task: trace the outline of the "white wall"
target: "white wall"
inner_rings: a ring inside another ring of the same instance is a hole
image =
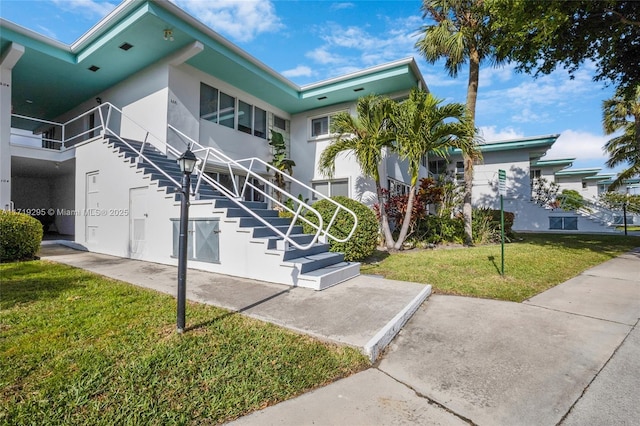
[[[152,261],[167,263],[172,251],[172,225],[169,218],[178,216],[178,207],[161,191],[139,172],[137,168],[129,166],[102,141],[95,141],[76,147],[76,158],[75,202],[77,211],[82,211],[87,208],[86,191],[86,175],[90,172],[98,172],[98,208],[107,213],[88,217],[81,214],[75,218],[75,241],[91,251],[124,257],[132,257],[129,240],[130,226],[130,200],[129,193],[131,188],[148,187],[146,229],[146,239],[144,259]],[[98,226],[96,241],[90,241],[84,230],[88,219]]]
[[[270,160],[271,148],[268,144],[268,139],[258,137],[205,120],[200,120],[200,83],[204,83],[240,100],[286,119],[290,119],[290,115],[256,97],[192,67],[184,64],[177,67],[170,67],[169,123],[181,131],[205,146],[216,148],[235,160],[253,157],[257,157],[266,161]],[[170,131],[170,144],[180,150],[184,150],[185,144]]]
[[[157,146],[161,146],[166,139],[168,92],[168,65],[165,60],[141,71],[107,90],[96,95],[54,120],[60,122],[65,122],[86,112],[98,106],[95,97],[100,97],[103,103],[110,103],[121,109],[127,118],[121,120],[120,114],[112,114],[112,119],[108,124],[113,131],[124,137],[140,141],[145,139]],[[67,134],[76,134],[86,129],[88,125],[88,117],[84,118],[68,125]],[[96,114],[96,123],[101,122]],[[106,107],[104,111],[106,120]],[[150,135],[145,135],[148,130]],[[85,137],[77,141],[85,140]]]
[[[326,136],[315,138],[311,138],[310,123],[312,118],[320,116],[330,115],[346,111],[355,114],[355,104],[341,104],[309,111],[291,116],[291,156],[297,164],[294,170],[294,177],[310,186],[314,182],[330,180],[327,176],[320,173],[318,165],[321,154],[332,142],[332,136]],[[349,183],[349,196],[366,204],[373,204],[376,200],[375,184],[372,179],[364,177],[358,164],[352,153],[343,151],[336,159],[333,180],[342,180],[347,179]],[[301,188],[292,188],[292,193],[296,196],[299,192],[306,198],[311,199],[311,194]],[[381,175],[385,175],[385,161],[381,165]],[[386,186],[386,178],[382,183]]]
[[[587,185],[586,189],[582,187],[583,176],[556,176],[555,182],[556,181],[560,188],[559,192],[561,193],[563,189],[574,190],[578,192],[583,198],[588,199],[592,199],[597,198],[597,180],[586,180]]]

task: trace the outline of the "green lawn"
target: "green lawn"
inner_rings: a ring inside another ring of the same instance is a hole
[[[63,424],[111,425],[116,424],[216,424],[294,396],[313,388],[368,367],[368,362],[357,350],[323,343],[278,327],[209,306],[190,303],[187,308],[187,326],[192,328],[182,336],[175,333],[175,298],[62,265],[41,261],[0,264],[0,424],[58,425]]]
[[[461,295],[521,302],[578,274],[589,268],[612,258],[635,247],[640,247],[640,237],[617,235],[579,235],[521,234],[514,242],[505,244],[505,277],[500,277],[501,257],[501,246],[496,245],[461,248],[426,250],[413,250],[389,254],[379,252],[366,262],[361,269],[362,274],[378,274],[390,279],[427,283],[432,285],[435,293]]]

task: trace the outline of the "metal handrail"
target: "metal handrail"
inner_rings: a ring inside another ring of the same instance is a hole
[[[202,181],[224,195],[291,245],[299,249],[309,249],[321,236],[343,243],[353,236],[358,222],[356,214],[352,211],[257,157],[235,161],[223,153],[211,147],[205,147],[182,132],[169,124],[169,128],[188,141],[188,145],[195,148],[193,152],[203,158],[203,162],[196,166],[197,183],[195,189],[195,193],[199,192]],[[124,114],[121,110],[110,103],[103,103],[65,122],[56,122],[15,114],[11,115],[16,118],[29,120],[39,123],[61,127],[61,140],[38,137],[30,137],[38,140],[60,143],[59,151],[64,151],[71,148],[70,142],[94,132],[99,132],[102,137],[114,137],[136,154],[137,161],[143,160],[177,187],[181,188],[181,183],[174,179],[143,153],[150,135],[158,141],[166,153],[178,157],[182,154],[177,149],[151,134],[147,129]],[[253,170],[255,164],[265,167],[265,170],[297,184],[313,193],[317,198],[324,199],[335,205],[336,209],[328,225],[324,228],[322,215],[310,205],[290,194]],[[248,186],[277,206],[293,215],[291,223],[285,233],[241,203],[241,199]],[[219,165],[227,165],[230,175],[234,177],[234,168],[246,174],[245,181],[240,191],[237,186],[236,179],[232,179],[234,187],[233,192],[206,175],[204,171],[206,164],[215,163]],[[145,138],[138,150],[109,126],[114,112],[120,113],[121,119],[125,118],[144,132]],[[341,211],[345,211],[353,217],[353,226],[346,238],[338,238],[329,232]],[[299,220],[306,223],[316,230],[310,243],[301,245],[289,236]],[[100,123],[90,129],[69,135],[67,129],[70,125],[97,111]],[[274,197],[266,190],[251,182],[252,178],[261,183],[264,187],[288,197],[298,206],[295,210]],[[318,223],[314,223],[302,214],[305,210],[316,216]],[[249,168],[241,163],[249,161]],[[20,135],[29,139],[29,135]],[[104,109],[108,112],[105,118]]]
[[[277,204],[279,208],[286,210],[295,215],[302,210],[306,210],[314,212],[320,221],[317,225],[307,221],[302,215],[298,219],[303,220],[313,226],[321,229],[321,234],[326,238],[330,238],[338,242],[344,242],[350,239],[353,235],[357,226],[358,221],[357,216],[354,212],[289,175],[283,172],[261,159],[255,157],[238,160],[234,160],[223,153],[211,147],[204,147],[196,141],[173,126],[168,124],[168,127],[181,137],[185,139],[193,146],[198,147],[192,152],[200,154],[204,152],[206,158],[216,158],[230,166],[232,165],[247,174],[243,188],[241,192],[236,190],[236,196],[240,197],[247,185],[269,198],[273,202]],[[320,214],[308,204],[301,200],[292,196],[284,190],[263,177],[252,169],[255,162],[265,167],[266,171],[281,175],[285,179],[299,185],[315,194],[317,198],[326,200],[336,206],[333,216],[326,227],[323,226],[322,218]],[[341,210],[352,216],[354,223],[346,238],[339,238],[329,232],[337,217]],[[272,197],[266,192],[249,182],[250,176],[265,184],[265,186],[270,188],[287,196],[296,204],[303,207],[294,210],[290,209],[282,202]],[[206,164],[203,163],[198,166],[200,176],[204,175],[203,171]],[[249,167],[243,165],[243,163],[249,162]]]

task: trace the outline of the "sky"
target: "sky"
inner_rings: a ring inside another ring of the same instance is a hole
[[[420,0],[357,1],[279,0],[171,0],[183,9],[268,66],[298,85],[313,83],[362,69],[409,57],[414,57],[431,92],[446,102],[465,102],[468,73],[465,68],[456,78],[449,76],[442,63],[428,64],[415,47],[422,26],[431,23],[422,17]],[[572,78],[562,69],[538,78],[515,72],[513,64],[494,68],[490,62],[481,65],[476,122],[486,142],[560,133],[559,139],[544,159],[575,158],[573,168],[601,168],[603,174],[619,171],[607,169],[602,147],[610,137],[603,134],[601,122],[601,103],[613,95],[614,89],[592,79],[595,69],[593,64],[585,64]],[[64,43],[71,44],[118,5],[118,1],[94,0],[0,0],[0,16],[17,24]]]

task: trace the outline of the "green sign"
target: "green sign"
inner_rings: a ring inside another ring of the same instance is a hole
[[[499,181],[498,183],[499,195],[504,196],[506,195],[506,171],[499,168],[498,173]]]

